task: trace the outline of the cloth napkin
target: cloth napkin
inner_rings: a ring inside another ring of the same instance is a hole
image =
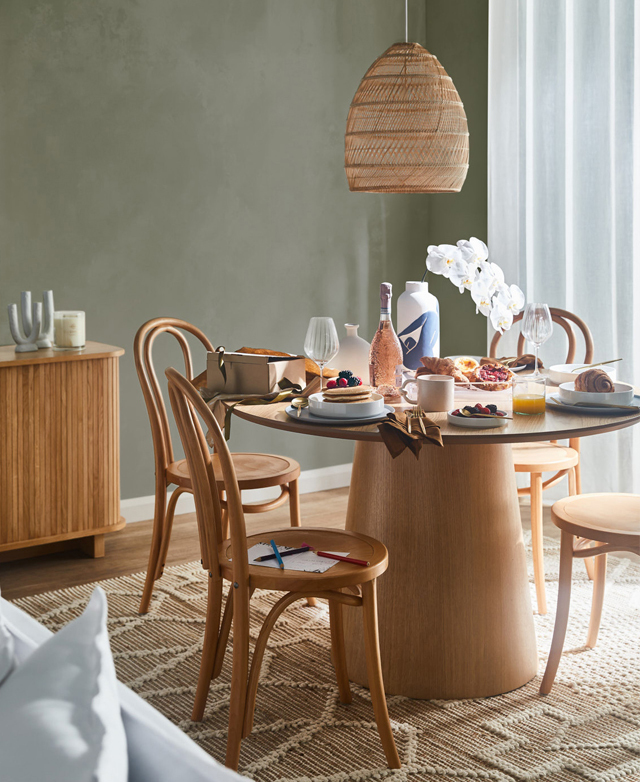
[[[416,419],[412,419],[411,433],[407,427],[407,414],[402,411],[391,412],[383,422],[377,425],[382,439],[393,459],[402,453],[408,447],[417,459],[424,443],[430,443],[443,448],[443,443],[439,426],[432,420],[428,418],[421,419],[426,431],[426,436],[422,431]]]

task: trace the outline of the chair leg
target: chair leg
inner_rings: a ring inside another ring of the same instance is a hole
[[[541,616],[547,613],[545,582],[543,536],[542,473],[531,473],[531,530],[535,586],[536,590],[538,612]]]
[[[580,460],[575,468],[576,484],[576,494],[581,494],[581,483]],[[581,448],[581,442],[580,438],[570,438],[569,442],[569,446],[580,454]]]
[[[239,760],[244,720],[248,681],[249,647],[249,604],[250,596],[247,586],[241,584],[240,588],[234,589],[233,636],[233,661],[230,700],[229,723],[225,766],[237,771]]]
[[[195,721],[201,721],[203,717],[212,676],[217,647],[222,598],[222,583],[220,579],[215,579],[209,574],[206,618],[204,640],[195,699],[191,719]]]
[[[342,604],[334,600],[330,600],[329,605],[331,640],[331,656],[336,675],[340,702],[344,704],[351,703],[352,699],[347,668],[344,641],[343,623],[342,614]]]
[[[554,630],[552,641],[547,664],[540,689],[540,694],[545,695],[550,692],[554,682],[562,652],[568,621],[570,603],[574,537],[572,534],[563,530],[561,536],[560,568],[559,573],[558,598]]]
[[[379,643],[377,608],[376,583],[375,579],[362,584],[362,600],[364,633],[367,675],[374,713],[382,745],[389,767],[399,769],[401,765],[389,719],[386,702],[382,673]]]
[[[595,569],[591,613],[586,646],[593,649],[596,645],[601,618],[605,588],[607,560],[607,554],[602,554],[599,556],[595,557]]]
[[[148,612],[153,590],[162,543],[162,538],[166,512],[166,499],[167,487],[163,480],[156,479],[156,484],[155,505],[152,537],[147,572],[140,605],[139,608],[139,613],[144,614]]]
[[[172,530],[176,505],[179,497],[184,493],[189,491],[179,486],[171,493],[165,514],[164,527],[161,544],[160,553],[156,569],[155,579],[157,580],[162,576],[168,553]]]
[[[291,527],[301,527],[301,522],[300,501],[298,479],[296,479],[289,482],[288,486],[289,492],[290,523]],[[313,607],[317,605],[317,600],[313,597],[308,597],[306,601],[308,606]]]

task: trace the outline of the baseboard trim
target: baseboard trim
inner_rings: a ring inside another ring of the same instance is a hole
[[[350,463],[302,471],[299,480],[299,489],[301,494],[310,493],[349,486],[352,467]],[[154,514],[154,507],[155,499],[154,495],[122,499],[120,511],[128,523],[152,519]],[[274,488],[252,490],[244,493],[243,498],[244,502],[263,502],[278,496],[280,489]],[[185,493],[179,498],[176,510],[176,514],[195,512],[194,500],[191,494]]]

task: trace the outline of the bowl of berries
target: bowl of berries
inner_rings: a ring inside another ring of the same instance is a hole
[[[486,404],[478,403],[474,406],[468,405],[448,412],[447,416],[449,424],[470,428],[494,428],[504,426],[510,418],[506,412],[498,409],[495,404]]]
[[[325,389],[321,392],[309,396],[309,414],[317,416],[335,418],[368,418],[385,414],[383,395],[375,393],[373,387],[363,384],[361,379],[349,370],[342,370],[337,378],[329,380]]]

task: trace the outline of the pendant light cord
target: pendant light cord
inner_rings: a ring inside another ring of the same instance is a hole
[[[408,43],[408,0],[405,0],[405,42]]]

